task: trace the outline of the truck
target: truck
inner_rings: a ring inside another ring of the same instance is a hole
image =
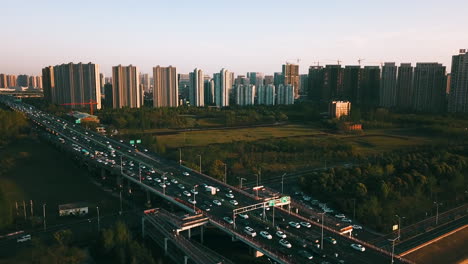
[[[206,186],[205,188],[205,192],[206,191],[211,193],[211,195],[216,195],[217,190],[218,189],[212,186]]]

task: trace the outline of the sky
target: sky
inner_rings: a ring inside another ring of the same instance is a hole
[[[355,65],[363,58],[362,65],[378,65],[382,62],[439,62],[450,68],[451,56],[457,54],[459,49],[468,47],[468,5],[465,0],[326,0],[168,0],[134,1],[82,0],[78,1],[58,0],[0,0],[1,12],[0,21],[2,36],[0,40],[0,73],[39,75],[42,67],[71,62],[97,63],[104,74],[110,77],[112,66],[135,64],[142,73],[151,73],[154,66],[176,66],[179,73],[187,73],[198,66],[208,75],[225,68],[238,74],[249,72],[262,72],[269,74],[281,71],[281,65],[287,62],[296,63],[299,58],[300,73],[306,73],[310,65],[336,64],[339,59],[343,65]]]

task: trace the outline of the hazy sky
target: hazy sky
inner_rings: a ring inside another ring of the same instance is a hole
[[[1,11],[0,22],[0,73],[17,74],[39,74],[43,66],[72,62],[93,62],[99,64],[102,72],[109,76],[112,66],[133,64],[139,67],[141,72],[151,72],[151,67],[172,65],[178,67],[178,72],[187,73],[197,66],[210,74],[218,71],[223,67],[238,74],[243,74],[248,71],[257,71],[269,74],[281,70],[281,65],[286,61],[294,62],[300,58],[300,72],[306,72],[308,67],[318,61],[322,64],[334,64],[338,58],[345,64],[357,64],[358,57],[365,59],[363,64],[375,65],[382,61],[409,62],[441,62],[449,68],[452,55],[458,53],[459,48],[468,48],[468,3],[464,0],[325,0],[229,0],[155,0],[149,1],[89,0],[44,0],[40,1],[0,0]]]

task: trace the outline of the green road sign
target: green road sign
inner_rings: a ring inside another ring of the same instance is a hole
[[[130,140],[130,144],[133,145],[135,144],[135,140]]]
[[[141,144],[141,139],[139,139],[137,140],[136,141],[137,144]]]
[[[275,200],[270,200],[268,203],[269,206],[275,206]]]
[[[286,197],[281,197],[280,199],[281,203],[285,203],[289,202],[290,198],[289,196],[284,196]]]
[[[76,119],[75,122],[75,124],[80,124],[81,122],[81,120],[80,119]]]

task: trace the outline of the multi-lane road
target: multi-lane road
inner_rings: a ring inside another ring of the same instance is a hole
[[[194,210],[202,213],[209,217],[213,224],[228,231],[250,245],[261,249],[266,253],[285,263],[369,263],[390,262],[390,256],[386,253],[367,246],[364,252],[351,246],[360,242],[338,234],[328,227],[323,229],[324,238],[322,247],[322,229],[320,224],[297,215],[280,208],[272,208],[260,209],[248,212],[243,216],[237,216],[235,225],[231,223],[234,209],[263,202],[253,195],[181,166],[178,163],[161,158],[155,153],[148,152],[144,149],[138,149],[121,141],[103,136],[85,129],[77,125],[36,109],[31,106],[16,102],[7,97],[0,97],[0,100],[7,104],[16,111],[21,111],[38,126],[51,133],[52,139],[88,163],[97,165],[118,174],[134,186],[138,186],[151,193],[156,194],[188,210]],[[282,231],[286,237],[282,241],[276,231]],[[216,191],[212,192],[206,186],[212,186]]]

